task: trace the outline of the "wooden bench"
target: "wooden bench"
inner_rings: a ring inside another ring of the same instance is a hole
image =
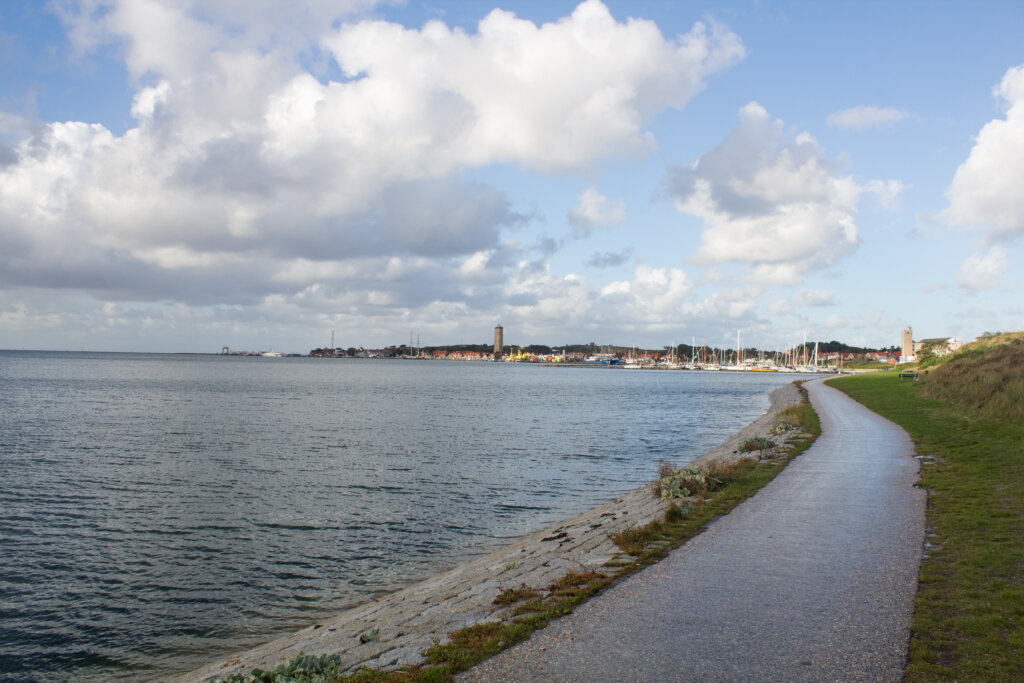
[[[912,379],[917,380],[919,376],[917,372],[905,371],[899,373],[899,380],[908,379]]]

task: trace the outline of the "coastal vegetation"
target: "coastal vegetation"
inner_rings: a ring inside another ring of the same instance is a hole
[[[901,381],[894,372],[830,380],[831,384],[878,413],[902,426],[912,437],[922,466],[920,486],[928,491],[925,546],[920,573],[905,681],[975,681],[1024,680],[1024,536],[1024,333],[989,335],[946,357],[926,359],[919,365],[918,381]]]
[[[502,590],[493,602],[511,609],[508,618],[479,624],[451,633],[448,642],[437,641],[424,653],[425,661],[421,665],[386,672],[363,667],[348,675],[338,672],[339,660],[336,656],[299,656],[268,671],[256,669],[247,674],[236,674],[223,679],[221,683],[380,683],[449,681],[458,673],[503,650],[527,639],[533,632],[572,612],[576,606],[621,579],[665,557],[669,551],[686,542],[772,480],[794,457],[808,449],[820,432],[818,417],[807,401],[806,390],[798,383],[803,401],[779,413],[772,433],[794,432],[783,447],[769,451],[760,448],[759,456],[746,456],[725,462],[715,461],[702,466],[676,469],[664,464],[651,491],[654,496],[671,498],[662,517],[611,537],[623,552],[598,571],[569,572],[546,587],[521,586]],[[662,479],[674,477],[681,471],[702,484],[677,495],[662,496]]]

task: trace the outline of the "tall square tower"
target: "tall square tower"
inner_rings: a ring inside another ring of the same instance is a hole
[[[493,352],[496,357],[501,356],[503,349],[503,326],[499,323],[494,329],[494,348]]]
[[[912,331],[911,327],[908,324],[908,327],[902,331],[901,348],[901,362],[909,362],[913,360],[914,356],[914,347]]]

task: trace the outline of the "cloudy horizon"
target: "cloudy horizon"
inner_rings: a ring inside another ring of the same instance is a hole
[[[425,345],[486,342],[500,319],[509,343],[663,345],[692,341],[724,347],[740,329],[745,344],[781,348],[807,337],[873,347],[897,344],[900,329],[912,323],[917,337],[954,336],[968,340],[985,331],[1024,329],[1024,310],[1016,293],[1024,225],[1024,59],[1013,30],[1024,14],[1017,6],[816,6],[738,1],[706,7],[624,2],[451,4],[237,0],[59,0],[45,5],[16,1],[0,12],[0,263],[0,348],[214,352],[223,347],[301,352],[325,345],[379,347],[406,343],[413,334]],[[964,36],[965,17],[982,28]]]

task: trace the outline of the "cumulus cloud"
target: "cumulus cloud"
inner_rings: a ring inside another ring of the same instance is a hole
[[[811,272],[830,265],[857,247],[859,240],[855,217],[859,196],[865,188],[848,176],[841,176],[835,163],[827,159],[818,143],[806,132],[791,137],[784,132],[782,121],[772,119],[762,106],[753,101],[740,110],[740,126],[691,166],[676,168],[666,176],[666,185],[679,211],[702,219],[706,226],[694,261],[707,264],[740,263],[749,267],[748,277],[757,282],[796,285]],[[898,184],[879,186],[896,189]]]
[[[569,17],[540,26],[502,10],[494,10],[480,22],[475,35],[434,21],[417,30],[379,21],[347,25],[324,42],[346,74],[357,80],[322,93],[327,101],[320,106],[357,117],[360,126],[387,125],[415,149],[428,153],[432,165],[509,162],[548,171],[586,166],[597,157],[646,154],[655,141],[641,126],[652,114],[666,107],[681,107],[703,88],[705,77],[730,65],[745,54],[740,38],[720,26],[699,24],[676,40],[665,40],[654,22],[632,19],[620,24],[599,0],[586,0]],[[372,97],[377,107],[359,106]]]
[[[747,330],[767,324],[756,315],[758,291],[750,286],[715,291],[702,296],[688,274],[683,269],[654,267],[642,264],[635,266],[631,277],[599,287],[577,274],[559,276],[546,267],[533,268],[522,265],[509,278],[515,292],[526,295],[501,316],[507,332],[513,330],[527,338],[550,340],[564,338],[566,330],[593,332],[593,338],[615,340],[621,343],[665,343],[670,334],[680,341],[694,334],[713,344],[720,344],[722,339],[734,340],[737,327]]]
[[[828,116],[827,123],[832,126],[854,130],[859,130],[890,125],[898,123],[911,117],[910,112],[889,107],[865,106],[858,106],[834,112]]]
[[[993,246],[983,254],[973,254],[966,259],[957,272],[957,283],[963,290],[974,292],[996,288],[998,284],[998,278],[1008,270],[1007,252],[1003,247]]]
[[[602,300],[622,306],[638,312],[653,322],[678,313],[694,285],[683,270],[672,268],[656,268],[645,265],[637,265],[634,280],[613,282],[601,289]],[[626,318],[636,317],[635,314]]]
[[[1024,65],[1008,69],[993,93],[1006,109],[1005,118],[994,119],[983,126],[966,161],[958,167],[947,193],[949,205],[945,215],[953,224],[989,231],[993,238],[998,239],[1017,236],[1024,232],[1024,173]]]
[[[614,228],[625,219],[626,215],[624,204],[621,199],[611,203],[606,197],[593,188],[588,188],[579,197],[579,205],[569,212],[568,219],[580,236],[589,236],[596,227]]]
[[[605,158],[643,156],[657,144],[644,125],[664,108],[682,107],[703,88],[707,78],[744,56],[741,39],[719,25],[698,23],[685,35],[666,38],[650,20],[617,21],[600,1],[588,0],[559,21],[538,25],[495,9],[471,32],[433,21],[417,30],[382,21],[356,21],[353,14],[372,5],[370,1],[277,3],[272,0],[58,0],[55,5],[81,54],[112,43],[121,49],[137,89],[130,109],[135,125],[120,136],[97,122],[53,122],[28,129],[9,117],[0,122],[11,138],[0,151],[0,287],[68,288],[116,301],[169,301],[201,306],[227,304],[310,307],[401,316],[436,305],[444,315],[531,300],[535,293],[516,289],[527,272],[542,271],[549,245],[509,248],[502,233],[525,221],[500,188],[466,180],[466,171],[500,162],[543,172],[586,168]],[[591,228],[620,221],[623,208],[596,193],[577,216]],[[329,79],[327,62],[335,64],[345,78]],[[372,275],[383,266],[390,277]]]

